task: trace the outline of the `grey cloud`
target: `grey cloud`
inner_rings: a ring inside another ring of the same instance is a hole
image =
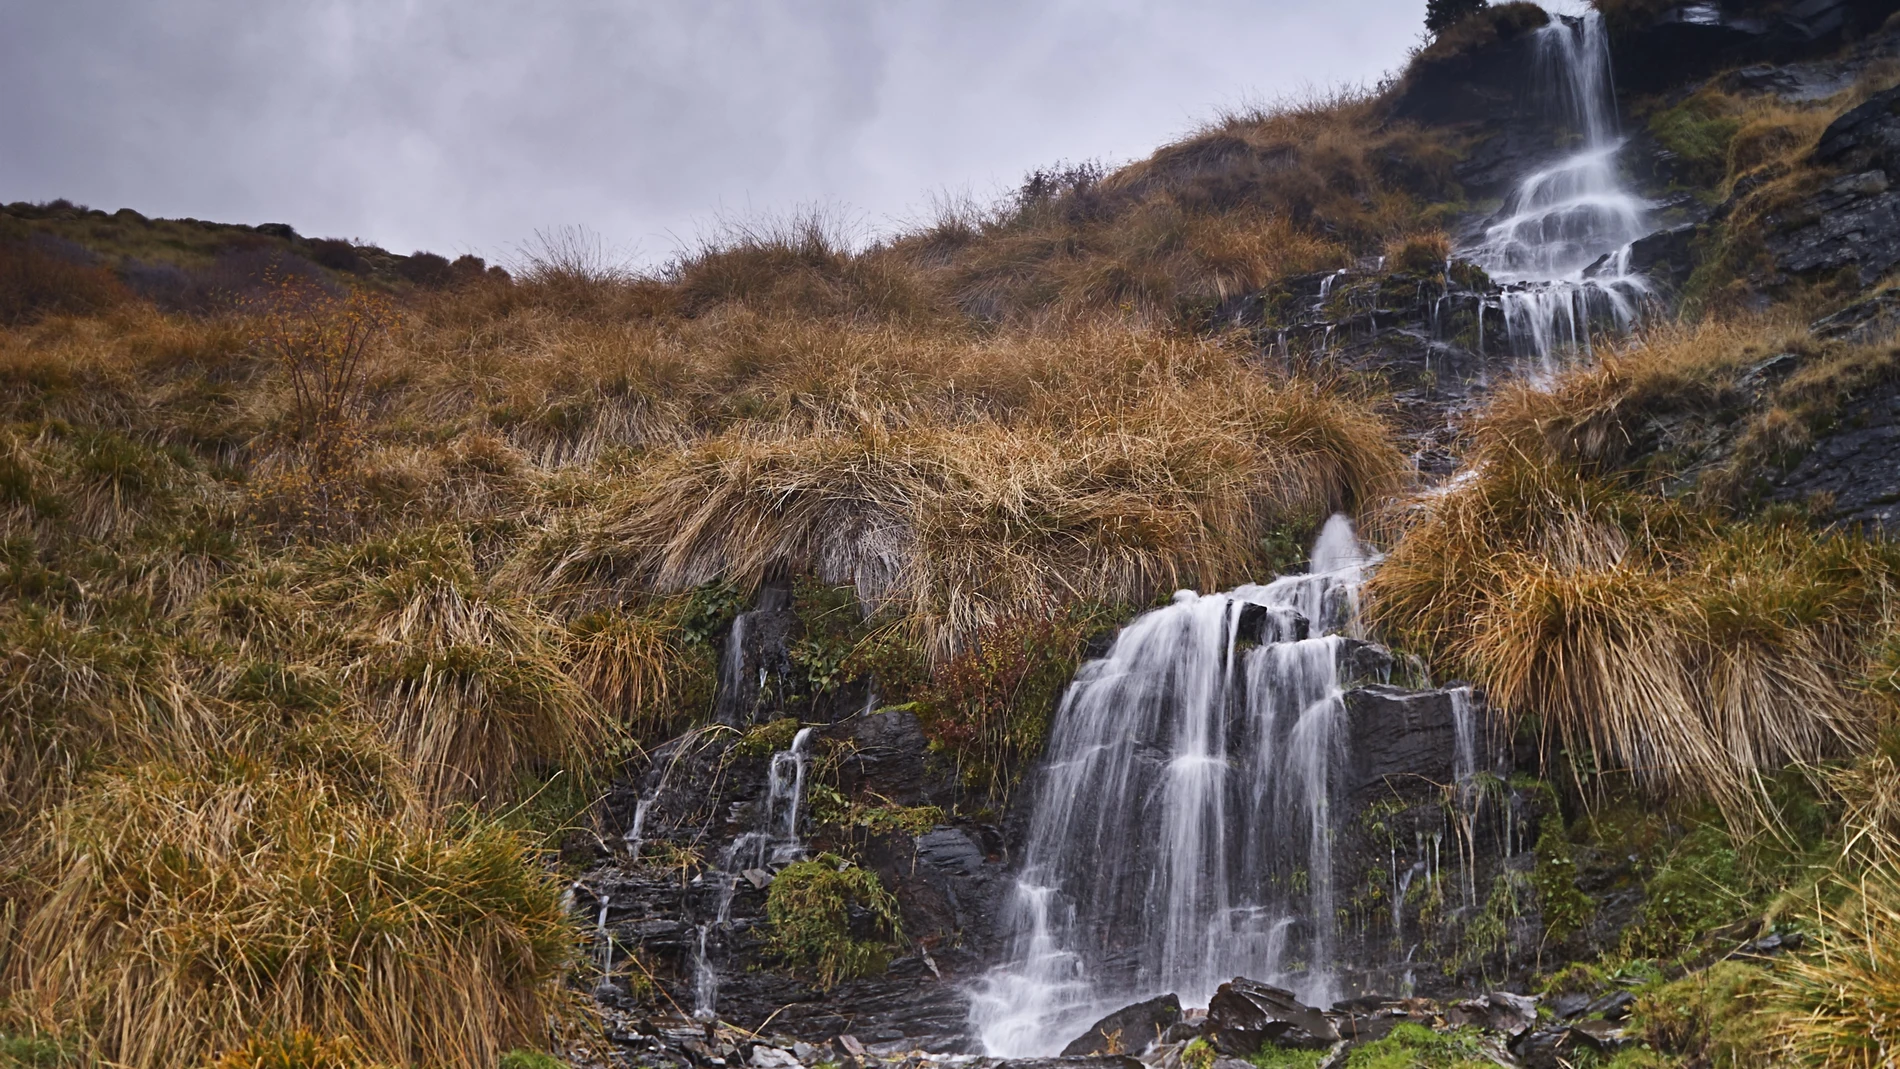
[[[0,200],[70,198],[101,207],[249,222],[288,221],[306,233],[360,237],[394,247],[503,254],[538,228],[582,222],[653,260],[718,216],[782,212],[813,203],[835,206],[880,227],[911,216],[938,190],[992,194],[1031,167],[1061,158],[1133,159],[1226,106],[1315,86],[1368,81],[1398,66],[1417,35],[1423,0],[1212,0],[1166,4],[1124,1],[828,0],[525,3],[506,0],[329,0],[300,4],[224,0],[0,0]]]

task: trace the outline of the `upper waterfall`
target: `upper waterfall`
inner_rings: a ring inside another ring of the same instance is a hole
[[[1538,372],[1551,373],[1562,353],[1590,350],[1592,328],[1630,329],[1651,292],[1649,281],[1629,268],[1631,245],[1651,232],[1650,204],[1627,188],[1618,164],[1624,142],[1617,113],[1609,43],[1600,15],[1588,10],[1574,16],[1557,15],[1534,36],[1538,94],[1548,117],[1579,139],[1576,149],[1568,155],[1525,176],[1475,242],[1461,254],[1480,266],[1503,288],[1499,302],[1514,355],[1535,360]]]

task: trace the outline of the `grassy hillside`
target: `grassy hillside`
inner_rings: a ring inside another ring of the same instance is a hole
[[[259,229],[22,204],[0,210],[0,589],[0,1064],[490,1066],[587,1026],[568,979],[578,943],[560,908],[562,839],[593,834],[586,808],[626,756],[709,718],[719,638],[763,580],[792,580],[808,616],[844,605],[796,654],[813,692],[873,671],[984,789],[1005,784],[1040,742],[1049,692],[1099,621],[1123,618],[1179,587],[1222,588],[1281,568],[1331,511],[1353,511],[1391,547],[1371,605],[1388,639],[1447,673],[1477,679],[1552,755],[1577,847],[1622,843],[1602,816],[1634,803],[1661,904],[1606,968],[1650,968],[1642,1019],[1656,1058],[1709,1056],[1741,1011],[1769,1007],[1777,1034],[1815,1064],[1875,1064],[1895,991],[1891,941],[1900,898],[1895,729],[1897,552],[1758,503],[1752,491],[1852,394],[1893,374],[1892,346],[1815,342],[1784,310],[1748,316],[1714,298],[1546,392],[1504,389],[1471,431],[1469,479],[1397,509],[1411,481],[1376,381],[1277,366],[1231,318],[1231,301],[1368,256],[1438,261],[1462,202],[1457,136],[1391,119],[1388,97],[1348,94],[1219,121],[1131,166],[1038,171],[1008,200],[851,252],[816,219],[732,232],[647,275],[618,270],[577,234],[555,235],[515,271]],[[1798,163],[1824,123],[1736,108],[1718,183]],[[1753,971],[1699,1003],[1681,991],[1739,925],[1801,927],[1817,952]],[[1522,29],[1515,6],[1426,56],[1429,63]],[[1804,370],[1765,394],[1746,384],[1750,368],[1784,350],[1803,354]],[[1746,893],[1706,903],[1716,853]],[[1804,813],[1819,814],[1799,864],[1781,848]]]

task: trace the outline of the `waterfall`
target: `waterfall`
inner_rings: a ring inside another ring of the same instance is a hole
[[[1033,793],[1024,867],[1005,908],[1013,955],[972,989],[971,1026],[991,1055],[1050,1055],[1100,1015],[1135,998],[1172,990],[1187,1004],[1204,1004],[1219,983],[1241,974],[1287,986],[1309,1002],[1328,1004],[1339,994],[1330,968],[1336,936],[1332,854],[1334,789],[1346,750],[1340,662],[1357,622],[1357,589],[1372,560],[1344,516],[1334,516],[1314,546],[1309,572],[1219,594],[1178,593],[1171,605],[1142,615],[1122,631],[1104,658],[1082,665],[1056,713],[1044,766]]]
[[[1535,373],[1551,375],[1565,355],[1590,351],[1592,330],[1608,327],[1622,333],[1633,326],[1652,290],[1648,281],[1629,267],[1631,244],[1650,233],[1649,204],[1625,188],[1617,163],[1624,140],[1619,130],[1608,40],[1599,14],[1588,10],[1574,17],[1555,16],[1535,36],[1535,67],[1549,117],[1575,133],[1581,141],[1574,153],[1523,178],[1475,245],[1462,251],[1503,288],[1498,301],[1514,356],[1532,363]]]

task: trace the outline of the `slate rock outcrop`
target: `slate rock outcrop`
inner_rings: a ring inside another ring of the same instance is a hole
[[[1160,1040],[1170,1028],[1182,1021],[1183,1011],[1178,997],[1171,993],[1125,1007],[1103,1018],[1063,1049],[1062,1056],[1067,1057],[1107,1054],[1138,1053]]]

